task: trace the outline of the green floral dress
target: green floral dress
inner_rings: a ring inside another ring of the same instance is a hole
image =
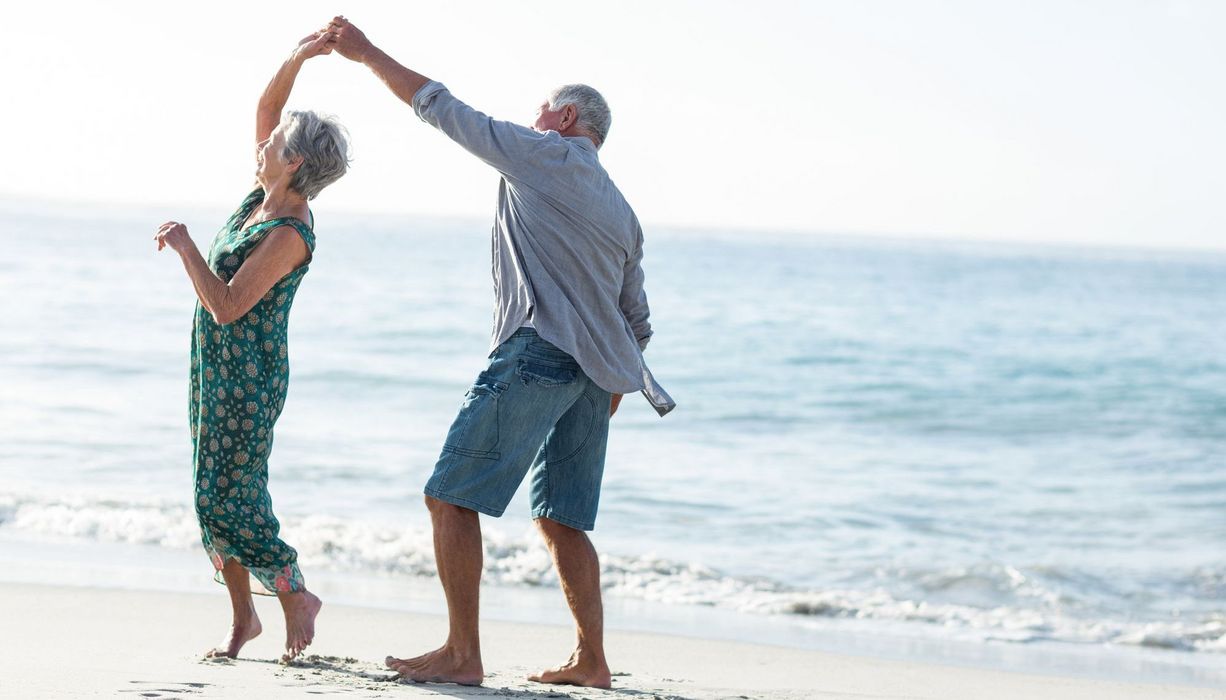
[[[279,538],[279,523],[273,513],[267,484],[274,425],[284,406],[289,376],[287,337],[288,315],[297,289],[309,265],[304,264],[277,282],[245,316],[227,325],[219,325],[198,302],[193,326],[189,410],[194,451],[195,503],[203,544],[218,572],[231,557],[247,568],[267,593],[300,591],[305,584],[297,563],[297,552]],[[301,235],[313,255],[316,240],[310,226],[295,218],[277,218],[241,228],[265,197],[262,188],[251,192],[213,240],[207,259],[210,268],[227,284],[264,237],[279,226],[291,226]]]

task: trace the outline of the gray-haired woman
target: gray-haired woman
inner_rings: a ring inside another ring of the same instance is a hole
[[[280,600],[286,617],[286,660],[297,656],[312,640],[321,601],[306,589],[294,549],[281,540],[267,488],[267,461],[272,444],[274,425],[283,407],[288,383],[286,332],[291,302],[312,257],[315,241],[308,201],[347,171],[348,143],[338,123],[312,112],[282,112],[300,68],[310,57],[330,53],[329,35],[317,33],[303,39],[266,88],[257,108],[256,133],[257,185],[212,241],[207,257],[202,256],[182,223],[163,223],[155,237],[160,251],[167,246],[178,252],[198,297],[193,330],[189,413],[194,450],[195,505],[204,545],[231,597],[234,618],[229,634],[208,656],[236,657],[243,645],[262,631],[252,600],[251,577]]]

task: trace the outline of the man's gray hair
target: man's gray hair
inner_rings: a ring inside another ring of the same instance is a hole
[[[312,111],[287,111],[283,117],[285,140],[283,158],[303,157],[303,162],[291,178],[290,187],[309,200],[313,199],[326,187],[339,179],[346,173],[350,161],[348,138],[345,129],[334,117],[321,115]]]
[[[582,84],[568,84],[555,89],[548,96],[549,110],[555,111],[566,105],[574,105],[578,113],[577,127],[593,137],[597,140],[596,146],[600,147],[606,139],[611,125],[611,114],[608,104],[600,93],[592,87]]]

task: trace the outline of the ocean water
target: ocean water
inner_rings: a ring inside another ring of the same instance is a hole
[[[804,634],[892,632],[991,645],[1056,644],[1104,650],[1156,649],[1168,663],[1212,666],[1226,656],[1226,255],[768,235],[748,232],[649,231],[645,266],[655,332],[647,360],[680,407],[661,420],[641,397],[628,397],[614,420],[597,532],[607,596],[615,604],[713,610],[741,621],[791,619]],[[44,551],[95,551],[138,568],[162,551],[191,577],[210,578],[192,517],[186,386],[193,293],[176,257],[154,252],[153,227],[173,213],[36,212],[16,207],[0,221],[0,554],[8,564],[41,558]],[[287,540],[299,549],[305,575],[433,585],[433,557],[421,492],[454,411],[485,359],[492,304],[487,223],[335,214],[319,209],[317,253],[291,314],[291,389],[271,461],[271,488]],[[522,491],[502,520],[485,519],[487,581],[495,590],[552,589],[557,581],[531,528]],[[202,248],[228,212],[218,210],[187,221]],[[61,568],[25,568],[56,583]]]

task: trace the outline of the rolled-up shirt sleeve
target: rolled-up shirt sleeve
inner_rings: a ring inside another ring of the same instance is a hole
[[[437,128],[470,153],[505,175],[517,177],[520,171],[534,167],[536,150],[545,142],[546,135],[524,126],[492,118],[474,109],[453,96],[444,85],[436,81],[431,81],[417,91],[412,102],[413,109],[420,119]]]
[[[636,223],[637,233],[635,247],[624,266],[623,283],[619,299],[619,306],[628,323],[641,350],[645,349],[652,335],[652,329],[649,321],[650,311],[644,286],[645,276],[641,266],[643,255],[643,234]]]

